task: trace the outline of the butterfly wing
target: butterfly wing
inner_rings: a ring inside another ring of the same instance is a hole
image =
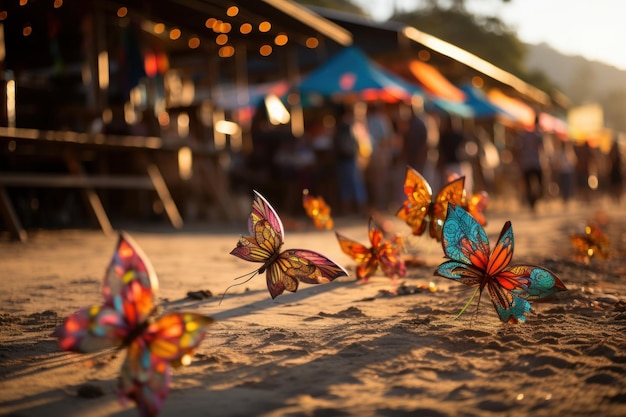
[[[78,352],[92,352],[109,347],[120,346],[129,335],[146,321],[154,308],[154,297],[153,290],[159,286],[152,266],[148,259],[130,237],[126,233],[121,233],[111,261],[106,272],[103,289],[104,305],[81,310],[69,317],[63,325],[58,329],[54,333],[63,349]]]
[[[485,272],[489,261],[490,251],[489,243],[487,235],[482,226],[468,213],[459,206],[452,204],[448,208],[445,222],[442,229],[442,240],[443,250],[446,257],[466,265],[471,265],[481,271]]]
[[[431,202],[432,194],[432,190],[430,186],[423,176],[417,171],[411,167],[407,166],[404,184],[404,192],[407,198],[396,214],[396,216],[407,223],[412,229],[413,235],[421,235],[425,230],[427,223],[426,217],[429,213],[429,209]]]
[[[430,236],[440,242],[442,238],[442,228],[447,215],[448,207],[450,203],[458,206],[462,205],[464,198],[464,177],[460,177],[452,181],[444,186],[437,195],[433,202],[429,216],[429,232]]]
[[[268,262],[279,250],[283,242],[283,237],[284,233],[282,224],[277,214],[271,206],[256,190],[252,210],[249,218],[248,227],[251,236],[241,236],[236,247],[229,253],[245,260],[253,262]]]
[[[158,412],[169,391],[170,373],[170,363],[179,360],[188,355],[197,347],[205,335],[208,327],[213,322],[212,318],[197,314],[189,313],[170,313],[162,316],[155,322],[149,325],[146,330],[129,345],[126,359],[122,367],[118,388],[118,395],[135,401],[141,416],[155,416]]]
[[[402,277],[406,276],[406,266],[400,255],[400,247],[399,245],[384,238],[383,230],[370,217],[369,226],[369,237],[372,247],[373,256],[387,277],[402,276]]]
[[[362,280],[365,280],[375,272],[378,265],[377,259],[372,255],[372,249],[367,247],[336,232],[336,236],[342,251],[357,262],[357,277]]]
[[[322,284],[330,282],[339,277],[348,275],[344,268],[325,256],[313,251],[301,249],[291,249],[285,251],[280,254],[276,261],[269,265],[267,272],[267,285],[272,298],[275,298],[286,290],[294,292],[298,289],[298,280],[310,284]]]
[[[268,222],[270,226],[278,235],[279,240],[282,242],[284,235],[284,229],[281,221],[277,213],[265,198],[261,194],[254,190],[254,195],[251,214],[250,214],[248,222],[248,229],[251,235],[255,235],[255,230],[254,225],[259,221],[264,220]]]
[[[118,311],[113,308],[104,306],[93,306],[89,308],[82,309],[67,318],[64,324],[55,330],[53,334],[59,341],[60,347],[64,350],[83,353],[90,353],[107,348],[120,346],[127,332],[125,321]]]
[[[114,306],[120,304],[120,299],[125,297],[129,288],[137,285],[151,293],[158,291],[158,282],[155,271],[148,258],[130,236],[125,233],[120,233],[117,245],[110,263],[106,271],[104,283],[103,292],[105,299],[105,305]],[[145,320],[151,312],[154,306],[154,302],[148,303],[146,299],[142,299],[145,303],[137,306],[137,312],[140,316],[141,321]]]

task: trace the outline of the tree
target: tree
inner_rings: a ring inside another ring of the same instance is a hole
[[[523,43],[519,41],[514,31],[508,28],[506,24],[496,17],[478,17],[471,14],[459,5],[446,9],[436,6],[428,7],[410,12],[406,12],[394,15],[392,19],[405,23],[460,47],[484,59],[505,70],[521,77],[525,75],[524,62],[526,51]]]
[[[349,0],[298,0],[297,2],[304,5],[314,6],[337,10],[356,14],[364,16],[368,15],[363,9]]]

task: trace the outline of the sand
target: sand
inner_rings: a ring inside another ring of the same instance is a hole
[[[175,369],[168,399],[161,410],[160,416],[491,416],[621,416],[626,415],[626,226],[623,208],[604,201],[591,205],[575,204],[565,209],[558,203],[542,205],[537,216],[505,202],[494,202],[489,209],[487,230],[493,243],[506,219],[513,222],[516,246],[514,261],[542,265],[556,272],[569,289],[548,302],[534,304],[535,313],[522,325],[502,324],[485,293],[478,312],[473,304],[459,320],[454,319],[474,290],[433,275],[434,268],[443,261],[440,245],[427,238],[411,237],[406,225],[390,219],[395,230],[405,237],[408,249],[426,265],[409,268],[403,283],[411,289],[434,283],[437,291],[420,290],[404,296],[389,295],[394,283],[379,273],[366,284],[358,284],[353,276],[318,286],[301,284],[297,293],[270,298],[263,275],[230,290],[219,305],[219,297],[237,276],[253,270],[256,266],[228,254],[246,228],[245,221],[236,226],[190,225],[178,232],[162,227],[135,226],[126,229],[152,260],[160,281],[159,299],[165,309],[206,313],[217,320],[198,349],[191,366]],[[116,380],[124,354],[110,350],[88,356],[61,351],[51,333],[70,314],[84,306],[101,303],[102,278],[117,239],[93,230],[36,231],[25,245],[0,239],[0,416],[137,416],[134,404],[120,405],[115,394]],[[602,212],[614,254],[610,260],[593,259],[587,264],[574,259],[568,235],[582,231],[587,221]],[[284,248],[306,248],[322,252],[354,273],[354,262],[341,252],[332,231],[317,231],[303,218],[286,231]],[[335,229],[355,240],[366,243],[367,219],[337,218]],[[205,300],[189,299],[187,291],[209,290],[216,296]]]

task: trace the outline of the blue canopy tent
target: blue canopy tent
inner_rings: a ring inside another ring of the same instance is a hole
[[[317,94],[327,98],[356,96],[361,99],[380,99],[390,101],[406,100],[415,94],[425,96],[424,92],[417,86],[410,83],[380,67],[369,59],[358,47],[349,47],[344,49],[304,78],[297,88],[301,94]]]
[[[481,90],[469,84],[459,87],[465,94],[465,104],[472,108],[473,117],[477,119],[494,117],[499,116],[503,116],[511,119],[515,119],[515,117],[502,108],[491,102]]]

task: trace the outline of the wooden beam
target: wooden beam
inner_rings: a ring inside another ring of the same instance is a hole
[[[30,174],[13,172],[0,174],[0,185],[18,187],[40,187],[63,188],[104,188],[127,189],[146,189],[150,190],[155,189],[151,180],[148,176],[141,177],[133,176],[84,176],[53,174]]]
[[[11,234],[15,239],[21,242],[27,242],[27,233],[23,228],[19,219],[14,209],[7,192],[5,188],[0,185],[0,211]]]
[[[161,173],[159,169],[155,163],[147,162],[146,168],[153,185],[163,205],[167,215],[173,227],[180,228],[183,226],[183,220],[172,197]]]

